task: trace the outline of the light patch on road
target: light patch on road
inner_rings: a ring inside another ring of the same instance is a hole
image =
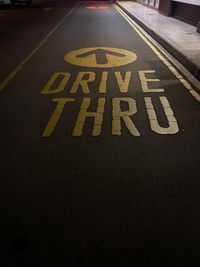
[[[52,7],[48,7],[43,9],[45,11],[50,11],[54,9]]]
[[[0,11],[0,17],[5,17],[7,15],[5,13],[1,13]]]
[[[110,7],[106,6],[87,6],[86,9],[97,10],[106,10]]]

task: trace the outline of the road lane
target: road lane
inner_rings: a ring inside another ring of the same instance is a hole
[[[71,9],[76,3],[76,1],[64,1],[60,0],[58,1],[45,1],[47,2],[40,1],[37,3],[33,3],[32,7],[28,8],[25,6],[19,6],[14,9],[5,9],[2,14],[6,16],[0,16],[0,56],[1,60],[0,65],[0,82],[26,57],[43,38],[58,24]],[[44,7],[53,8],[47,12]]]
[[[200,175],[199,156],[200,105],[168,68],[156,55],[112,5],[105,3],[95,3],[98,7],[105,4],[109,9],[91,8],[92,3],[81,3],[2,92],[0,100],[2,173],[1,184],[2,225],[4,230],[2,234],[8,266],[67,266],[132,266],[160,266],[187,265],[193,261],[198,262],[199,244],[199,179]],[[44,135],[46,127],[51,130]],[[86,115],[92,117],[85,120]]]

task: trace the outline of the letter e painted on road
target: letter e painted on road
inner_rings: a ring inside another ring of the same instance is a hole
[[[153,93],[164,92],[164,89],[163,88],[157,89],[150,89],[148,85],[148,82],[160,82],[160,80],[158,79],[154,79],[146,78],[145,74],[153,74],[157,72],[153,70],[147,70],[145,71],[139,71],[139,75],[141,83],[142,89],[144,93]]]

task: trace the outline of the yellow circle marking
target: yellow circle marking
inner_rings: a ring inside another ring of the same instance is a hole
[[[69,53],[65,55],[64,60],[69,63],[75,65],[85,67],[110,68],[117,67],[129,64],[133,62],[137,59],[137,55],[134,53],[127,50],[117,48],[105,47],[92,47],[90,48],[85,48],[76,50]]]

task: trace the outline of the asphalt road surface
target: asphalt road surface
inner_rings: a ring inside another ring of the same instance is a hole
[[[58,1],[34,5],[30,8],[5,9],[0,11],[0,71],[1,173],[0,185],[1,207],[1,266],[47,267],[52,266],[84,266],[88,267],[133,266],[199,266],[200,240],[200,106],[198,92],[167,59],[110,3],[83,2],[78,4]]]

